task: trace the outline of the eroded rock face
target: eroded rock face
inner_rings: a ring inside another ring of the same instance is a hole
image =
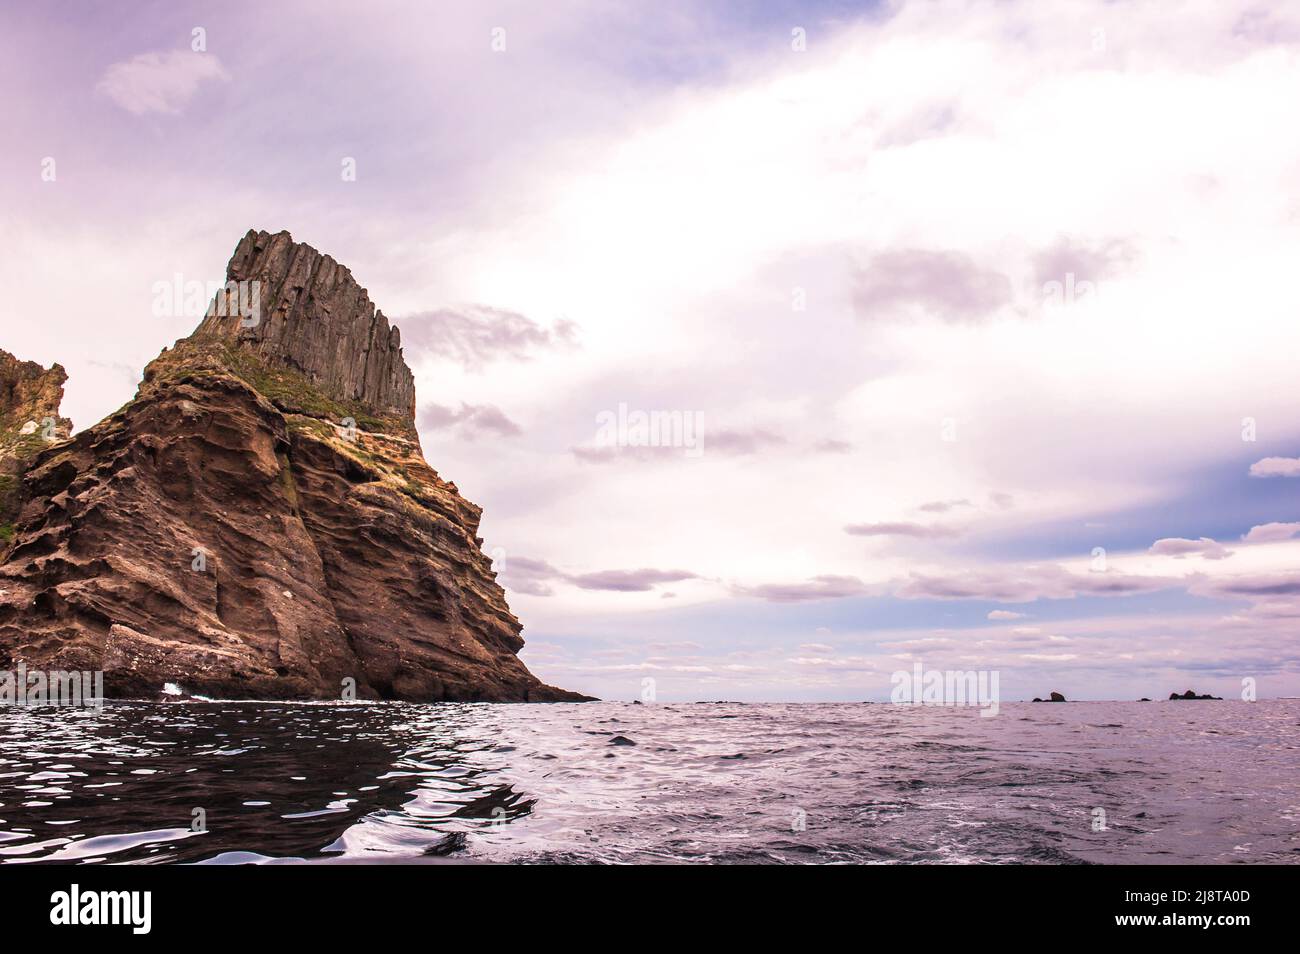
[[[524,640],[476,535],[481,511],[427,465],[414,438],[412,380],[399,349],[358,357],[350,350],[398,340],[378,313],[363,321],[368,303],[345,307],[322,291],[356,284],[328,258],[279,236],[249,232],[232,261],[230,275],[245,274],[246,260],[279,261],[293,283],[301,268],[313,275],[302,287],[323,290],[288,308],[282,329],[253,337],[209,325],[151,362],[135,400],[96,426],[39,452],[25,470],[13,544],[0,569],[0,668],[102,670],[109,696],[155,696],[169,681],[192,693],[228,698],[339,698],[353,684],[358,697],[414,700],[555,701],[587,698],[542,684],[516,657]],[[313,377],[303,369],[322,359],[321,342],[348,352],[341,369],[321,363]]]

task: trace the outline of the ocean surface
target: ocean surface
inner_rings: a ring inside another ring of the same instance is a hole
[[[102,711],[8,707],[0,712],[0,863],[136,863],[353,862],[1088,863],[1295,863],[1300,853],[1300,700],[1239,702],[1004,704],[996,718],[981,717],[978,710],[865,704],[482,704],[108,703]]]

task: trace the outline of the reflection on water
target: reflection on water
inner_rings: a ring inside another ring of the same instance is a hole
[[[980,718],[976,710],[898,707],[886,705],[594,704],[587,705],[176,703],[108,703],[103,711],[40,708],[0,710],[0,862],[235,862],[283,859],[593,861],[768,861],[1293,862],[1300,859],[1300,765],[1296,741],[1300,702],[1100,704],[1004,705],[998,718]]]

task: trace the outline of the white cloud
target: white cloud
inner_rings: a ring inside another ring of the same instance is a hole
[[[1249,472],[1249,476],[1262,478],[1275,477],[1300,477],[1300,458],[1269,457],[1260,460],[1251,465]]]
[[[193,97],[201,84],[207,81],[227,81],[231,78],[214,53],[182,51],[156,52],[145,53],[109,66],[99,81],[97,89],[124,109],[136,115],[150,113],[179,114]]]
[[[1219,560],[1229,558],[1233,553],[1221,544],[1208,537],[1202,537],[1197,540],[1181,538],[1163,538],[1156,541],[1149,549],[1149,554],[1171,556],[1180,559],[1190,554],[1197,554],[1208,560]]]
[[[1252,527],[1247,534],[1243,536],[1243,541],[1247,543],[1264,543],[1288,540],[1300,533],[1300,522],[1273,522]]]
[[[802,652],[813,653],[824,655],[830,655],[834,653],[834,647],[823,643],[803,643],[798,647]]]
[[[908,521],[899,521],[895,522],[887,522],[852,524],[844,527],[845,532],[853,536],[884,537],[896,536],[919,538],[939,538],[955,536],[961,532],[953,528],[931,524],[924,524]]]

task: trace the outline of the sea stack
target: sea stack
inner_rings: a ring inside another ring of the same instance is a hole
[[[58,411],[64,372],[0,358],[0,473],[8,472],[7,539],[0,539],[0,669],[103,670],[106,695],[153,698],[170,682],[191,693],[223,698],[325,699],[354,697],[427,701],[575,701],[588,698],[543,684],[516,657],[524,642],[477,535],[481,511],[425,463],[414,424],[415,380],[402,355],[399,335],[346,268],[287,234],[248,231],[227,266],[227,287],[195,331],[149,364],[134,401],[71,439]],[[16,435],[37,412],[47,421],[43,433]]]

